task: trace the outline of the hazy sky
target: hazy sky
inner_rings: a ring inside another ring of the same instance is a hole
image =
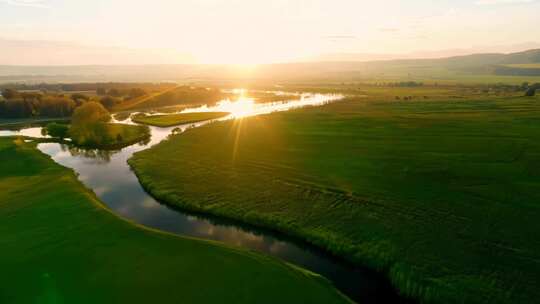
[[[178,63],[195,61],[206,63],[256,63],[288,61],[313,57],[327,53],[406,53],[410,52],[459,49],[476,50],[490,49],[540,40],[540,0],[441,0],[437,1],[419,0],[398,1],[394,0],[363,1],[357,0],[106,0],[0,0],[0,64],[153,63]]]

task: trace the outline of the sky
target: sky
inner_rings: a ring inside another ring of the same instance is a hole
[[[539,24],[540,0],[409,0],[405,1],[389,0],[367,1],[357,0],[93,0],[0,0],[0,64],[24,65],[73,64],[138,64],[196,63],[253,64],[298,61],[321,58],[333,54],[363,54],[368,57],[387,56],[438,56],[477,52],[507,52],[527,48],[540,47],[540,28]]]

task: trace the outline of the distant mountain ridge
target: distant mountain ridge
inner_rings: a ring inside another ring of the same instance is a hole
[[[361,62],[334,61],[322,62],[308,62],[259,65],[248,70],[239,69],[233,66],[223,65],[205,65],[189,64],[167,65],[100,65],[78,66],[0,66],[0,82],[75,82],[98,81],[178,81],[182,82],[199,81],[258,80],[274,81],[301,80],[323,81],[328,80],[348,81],[373,77],[382,78],[396,78],[414,75],[418,77],[437,77],[447,72],[458,73],[473,73],[487,75],[540,76],[540,53],[540,49],[532,49],[525,51],[505,54],[501,53],[493,53],[477,54],[431,59],[402,59]]]

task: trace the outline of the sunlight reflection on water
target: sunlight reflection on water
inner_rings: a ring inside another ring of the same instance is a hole
[[[247,97],[242,94],[235,100],[227,99],[219,102],[214,106],[209,106],[205,105],[200,107],[185,109],[179,113],[211,112],[227,112],[231,113],[230,117],[226,117],[222,119],[237,118],[265,114],[268,114],[273,112],[284,111],[309,106],[320,106],[343,98],[343,95],[339,94],[317,94],[305,93],[300,95],[300,99],[274,102],[256,103],[254,98]]]
[[[24,136],[38,138],[50,138],[50,136],[42,134],[42,128],[40,127],[33,127],[29,128],[25,128],[20,130],[0,130],[0,136]]]

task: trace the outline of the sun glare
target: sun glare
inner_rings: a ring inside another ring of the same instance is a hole
[[[250,115],[254,112],[255,107],[255,103],[253,99],[241,96],[238,100],[234,101],[226,100],[219,103],[216,108],[217,110],[225,112],[229,112],[229,113],[236,118],[244,117]]]
[[[185,110],[182,112],[206,112],[210,111],[221,112],[226,112],[231,113],[231,117],[238,118],[253,115],[256,109],[255,102],[253,98],[247,96],[247,91],[241,88],[237,88],[232,90],[231,92],[236,95],[236,99],[232,100],[230,99],[226,99],[219,102],[214,106],[209,107],[205,105],[201,107],[192,109]]]
[[[286,94],[285,92],[272,92],[278,96],[283,94],[283,100],[281,101],[261,103],[257,103],[254,98],[249,96],[248,90],[239,88],[228,91],[236,95],[234,99],[225,99],[212,106],[204,105],[199,107],[186,109],[180,112],[183,113],[206,112],[227,112],[231,114],[223,119],[236,118],[241,118],[249,116],[264,114],[280,111],[285,111],[290,109],[316,105],[320,105],[343,98],[343,95],[339,94],[324,95],[322,94],[301,94],[299,99],[290,100],[288,97],[291,93]]]

